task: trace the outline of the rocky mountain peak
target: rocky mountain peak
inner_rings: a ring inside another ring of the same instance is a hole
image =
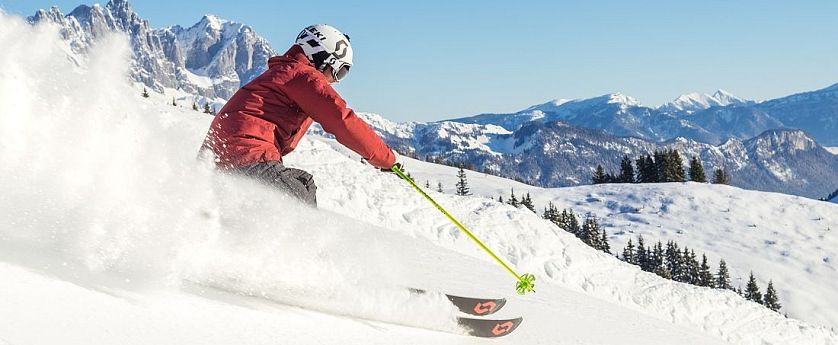
[[[161,29],[150,28],[148,22],[135,12],[128,0],[110,0],[104,7],[97,4],[92,6],[80,5],[65,17],[57,7],[39,11],[28,20],[35,25],[42,22],[50,22],[60,26],[62,36],[69,44],[74,52],[84,57],[99,38],[113,32],[123,33],[129,36],[133,53],[131,79],[161,93],[165,89],[175,89],[217,102],[227,99],[240,87],[267,69],[267,59],[276,54],[265,39],[254,33],[250,28],[210,14],[206,15],[196,24],[185,30],[178,26]]]
[[[625,95],[618,92],[607,95],[607,103],[612,104],[618,104],[626,106],[641,106],[641,103],[636,99],[630,96]]]
[[[819,148],[821,147],[809,136],[802,130],[775,129],[766,131],[758,136],[747,141],[746,145],[762,157],[786,153],[791,154],[801,151],[807,151]]]

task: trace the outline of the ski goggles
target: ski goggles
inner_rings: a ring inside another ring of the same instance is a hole
[[[347,76],[351,67],[351,65],[343,63],[340,67],[336,68],[332,67],[331,70],[332,75],[337,83],[338,82],[339,82]]]

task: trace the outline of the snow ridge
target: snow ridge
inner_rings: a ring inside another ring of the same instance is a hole
[[[702,94],[695,92],[682,95],[671,102],[661,105],[658,110],[675,113],[691,114],[701,110],[719,106],[738,105],[752,103],[754,102],[744,100],[726,91],[720,89],[711,95],[706,94]]]

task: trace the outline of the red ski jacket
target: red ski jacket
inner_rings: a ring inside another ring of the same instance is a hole
[[[360,155],[375,167],[389,169],[395,162],[395,155],[376,133],[348,107],[346,103],[331,86],[324,75],[311,64],[300,47],[294,45],[283,55],[270,58],[268,70],[237,91],[218,113],[212,122],[203,146],[215,153],[217,166],[223,168],[235,168],[268,161],[281,161],[283,156],[293,151],[314,120],[318,121],[325,131],[335,136],[336,140]]]

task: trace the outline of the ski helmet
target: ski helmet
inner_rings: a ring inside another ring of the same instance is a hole
[[[297,37],[295,44],[300,46],[309,60],[313,63],[316,68],[323,73],[328,65],[332,69],[331,73],[335,81],[339,81],[347,75],[352,65],[353,52],[349,41],[349,37],[333,27],[323,24],[317,24],[305,28]]]

